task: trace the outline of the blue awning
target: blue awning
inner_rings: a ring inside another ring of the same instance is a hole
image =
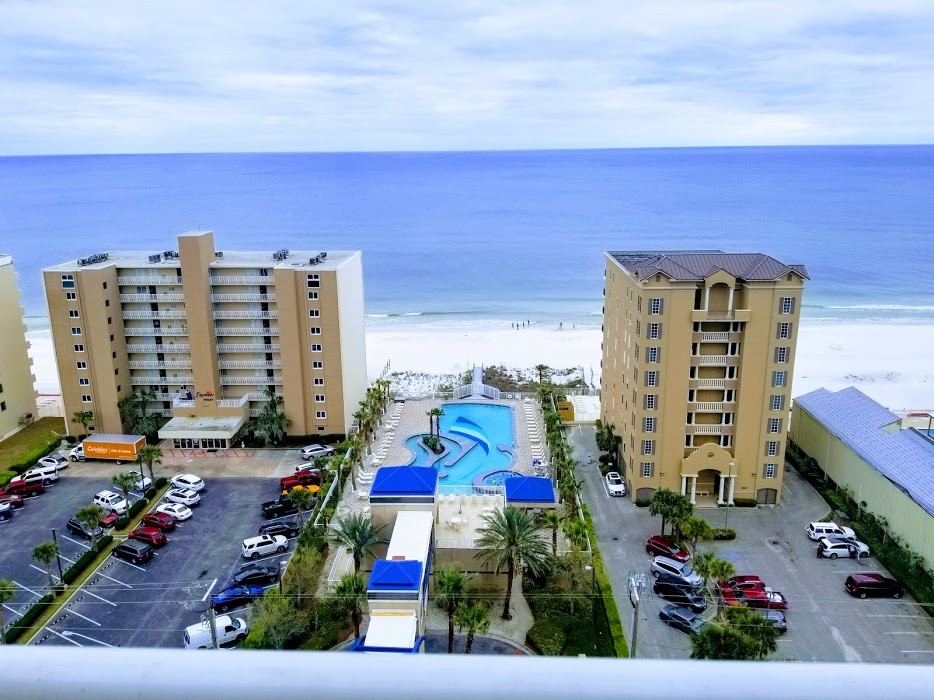
[[[520,476],[506,478],[504,482],[505,486],[507,503],[556,503],[556,498],[554,488],[550,479],[543,477]]]
[[[378,469],[370,491],[370,498],[392,496],[434,496],[437,486],[438,473],[436,469],[432,467],[400,466],[387,466]]]
[[[373,568],[367,586],[367,594],[388,592],[409,593],[418,593],[420,588],[423,564],[419,561],[411,560],[396,561],[390,560],[375,560]]]

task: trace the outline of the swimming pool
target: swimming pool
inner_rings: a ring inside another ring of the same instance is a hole
[[[439,486],[451,485],[466,486],[474,483],[475,478],[487,472],[499,472],[507,469],[516,463],[513,412],[512,407],[485,403],[445,403],[441,407],[444,412],[440,419],[440,431],[446,451],[441,455],[435,455],[422,445],[420,436],[411,436],[404,442],[414,456],[410,465],[433,466],[439,470]]]

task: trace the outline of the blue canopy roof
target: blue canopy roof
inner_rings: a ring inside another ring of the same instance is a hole
[[[436,491],[438,475],[435,467],[393,466],[379,468],[370,490],[370,497],[381,496],[433,496]]]
[[[422,562],[411,560],[398,561],[388,560],[375,560],[373,568],[367,586],[367,592],[418,592],[420,587],[422,570]]]
[[[545,477],[518,476],[504,479],[507,502],[552,503],[556,502],[554,488],[550,480]]]

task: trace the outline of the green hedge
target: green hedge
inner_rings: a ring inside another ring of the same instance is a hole
[[[114,524],[114,529],[118,530],[122,530],[127,528],[130,522],[130,517],[123,515],[116,520]]]
[[[83,554],[69,567],[63,573],[62,580],[67,584],[73,583],[90,564],[95,560],[99,553],[105,549],[114,539],[111,535],[105,534],[100,537],[98,541],[98,550],[90,549]]]
[[[17,476],[17,472],[10,470],[0,472],[0,487],[6,486],[11,480]]]
[[[157,488],[155,486],[151,486],[144,494],[147,501],[151,501],[155,497],[158,492]]]
[[[147,498],[140,499],[133,503],[131,507],[130,507],[128,520],[130,520],[137,516],[141,512],[148,506],[148,499],[150,498],[147,494]]]
[[[54,602],[54,597],[51,593],[45,595],[38,600],[17,620],[12,625],[5,635],[5,639],[8,644],[15,643],[27,631],[31,628],[33,624],[45,611]]]
[[[155,480],[153,488],[158,490],[166,486],[169,482],[166,477],[159,477]]]
[[[34,466],[38,460],[48,455],[57,449],[60,444],[60,438],[57,437],[43,444],[36,447],[30,452],[26,456],[23,460],[16,464],[10,466],[10,470],[14,471],[18,474],[21,474]]]
[[[755,498],[734,498],[734,507],[752,508],[757,507],[758,504]]]
[[[562,654],[567,640],[567,636],[562,628],[554,622],[548,619],[542,619],[536,621],[528,631],[526,638],[526,644],[538,653],[547,656],[558,656]]]
[[[737,536],[736,531],[732,529],[720,528],[713,528],[713,540],[720,541],[735,540]]]

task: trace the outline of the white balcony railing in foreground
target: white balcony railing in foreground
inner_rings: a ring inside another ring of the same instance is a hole
[[[190,697],[235,700],[270,697],[282,700],[325,698],[332,700],[408,700],[415,698],[443,698],[447,700],[472,700],[510,697],[549,700],[584,697],[588,700],[658,700],[684,696],[693,700],[813,700],[853,700],[854,696],[929,700],[934,682],[934,666],[905,664],[732,662],[661,660],[374,653],[219,650],[196,652],[179,649],[12,646],[4,647],[0,681],[6,697],[28,697],[37,700],[57,700],[74,697],[114,700],[132,697],[141,700]],[[295,673],[296,664],[328,672]],[[270,694],[270,678],[279,680]]]

